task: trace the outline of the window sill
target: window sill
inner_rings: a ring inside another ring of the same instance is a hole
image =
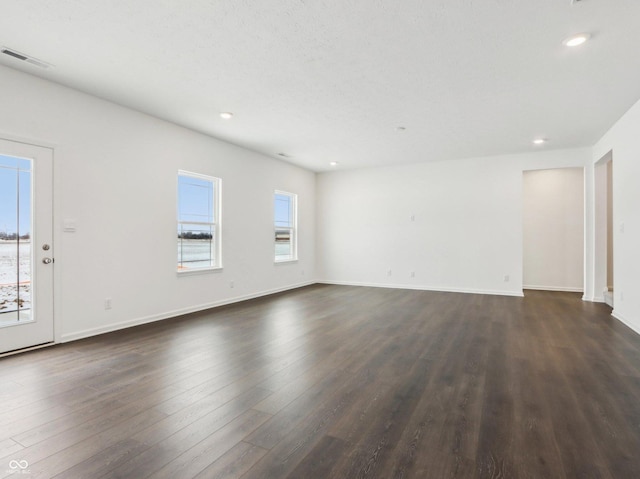
[[[220,267],[212,267],[192,269],[188,270],[176,271],[177,277],[183,276],[187,276],[194,275],[211,273],[220,272],[224,269],[221,265]]]
[[[294,259],[286,259],[278,260],[274,260],[274,264],[294,263],[298,262],[298,259],[296,258],[292,258]]]

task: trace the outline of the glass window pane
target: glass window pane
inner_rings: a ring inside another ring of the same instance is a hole
[[[177,265],[178,271],[201,268],[221,267],[220,246],[219,207],[220,179],[199,174],[178,171],[178,199],[177,210],[178,214],[177,233]]]
[[[291,230],[276,230],[275,233],[275,242],[278,243],[287,243],[291,241]]]
[[[284,261],[295,260],[297,256],[296,247],[296,203],[297,196],[295,194],[282,191],[276,191],[274,195],[274,217],[275,235],[274,239],[275,257],[275,261]]]
[[[5,322],[8,318],[5,313],[14,313],[18,308],[18,246],[16,242],[12,242],[0,240],[0,322]],[[18,319],[12,316],[12,320]]]
[[[292,220],[291,197],[287,195],[275,194],[274,208],[275,218],[275,226],[286,227],[292,227]]]
[[[292,231],[290,230],[279,229],[275,231],[275,259],[289,259],[292,255]]]
[[[22,316],[22,312],[26,312],[31,309],[31,242],[31,181],[30,160],[19,160],[19,167],[23,168],[27,167],[27,171],[21,170],[18,173],[19,180],[18,209],[18,266],[19,270],[18,275],[18,308],[21,312],[19,320],[28,319]]]
[[[18,230],[18,202],[18,178],[16,169],[12,169],[0,167],[0,240],[15,240]]]
[[[20,239],[26,241],[30,240],[31,230],[31,175],[30,171],[19,171],[19,194],[18,201],[19,205],[18,214],[18,230]]]
[[[275,243],[275,260],[290,259],[291,257],[291,243]]]
[[[19,270],[18,274],[17,307],[20,312],[19,320],[29,320],[29,315],[28,313],[31,309],[31,245],[30,241],[20,240],[18,247],[18,260]]]
[[[18,157],[17,162],[18,169],[26,171],[31,171],[31,160],[27,159],[19,159]]]
[[[19,162],[20,160],[17,158],[1,155],[0,156],[0,167],[18,168]]]
[[[181,175],[179,175],[178,180],[179,208],[178,206],[178,221],[187,222],[200,222],[211,223],[215,222],[213,204],[214,187],[212,181]]]
[[[4,156],[0,156],[0,322],[14,322],[22,320],[28,320],[31,307],[31,207],[31,160],[26,160]]]
[[[214,243],[215,233],[215,226],[209,225],[179,224],[178,237],[178,255],[177,259],[178,263],[178,269],[183,270],[193,268],[209,267],[216,264]]]

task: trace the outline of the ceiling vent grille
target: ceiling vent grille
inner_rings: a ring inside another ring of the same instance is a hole
[[[44,69],[48,69],[54,66],[48,63],[29,56],[3,46],[0,50],[1,53],[8,56],[12,58],[35,66]]]

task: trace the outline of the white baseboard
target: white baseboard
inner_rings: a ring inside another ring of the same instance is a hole
[[[198,305],[148,316],[129,320],[76,332],[61,335],[61,343],[72,341],[145,324],[208,309],[270,295],[315,284],[314,280],[305,282],[255,293]]]
[[[613,293],[608,291],[605,291],[603,295],[604,302],[609,306],[613,308],[614,308],[614,302]]]
[[[621,314],[614,309],[611,314],[612,318],[613,317],[624,324],[635,332],[635,333],[640,334],[640,328],[636,325],[635,325],[627,319],[622,316]]]
[[[530,285],[523,285],[523,289],[537,290],[552,291],[567,292],[571,292],[582,293],[584,288],[580,287],[562,287],[552,286]]]
[[[353,286],[372,287],[399,289],[404,289],[428,291],[447,292],[494,295],[507,296],[522,297],[525,295],[521,292],[506,291],[496,290],[481,290],[462,288],[439,286],[436,287],[432,286],[405,284],[395,284],[373,283],[340,281],[318,280],[317,283],[322,284]]]
[[[583,296],[582,300],[587,301],[600,303],[604,303],[604,297],[602,296],[595,296],[589,297]]]

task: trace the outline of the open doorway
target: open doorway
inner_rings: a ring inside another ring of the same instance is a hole
[[[595,295],[595,301],[603,301],[613,308],[614,294],[614,251],[613,228],[613,154],[611,150],[596,163],[594,171],[595,187]]]
[[[582,292],[584,288],[584,168],[559,168],[555,169],[524,171],[523,179],[523,289],[531,289],[557,291]]]

